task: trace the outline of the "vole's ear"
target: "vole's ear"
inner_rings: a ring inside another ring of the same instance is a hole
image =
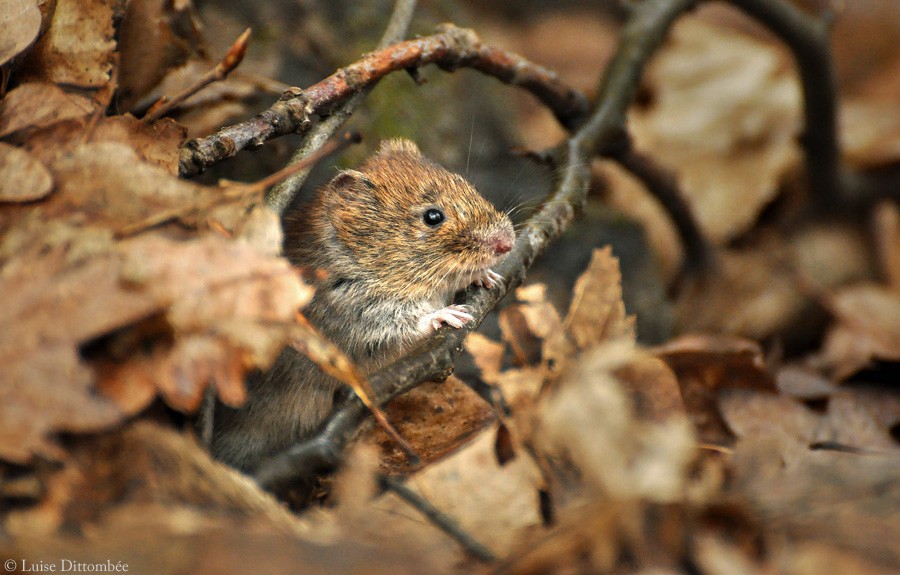
[[[421,153],[417,145],[412,141],[404,139],[392,139],[383,141],[382,142],[378,153],[403,152],[419,156]]]
[[[356,170],[348,170],[342,171],[328,183],[326,191],[326,203],[332,205],[338,202],[344,202],[350,200],[358,200],[361,196],[370,194],[371,184],[364,174]]]

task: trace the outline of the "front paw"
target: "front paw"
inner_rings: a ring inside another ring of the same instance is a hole
[[[473,282],[475,285],[489,289],[502,282],[504,277],[488,268],[480,272],[474,277]]]
[[[460,328],[470,321],[474,319],[470,313],[470,307],[462,305],[451,305],[426,315],[421,318],[419,322],[419,329],[424,332],[429,332],[434,331],[440,328],[442,324],[446,324],[456,328]]]

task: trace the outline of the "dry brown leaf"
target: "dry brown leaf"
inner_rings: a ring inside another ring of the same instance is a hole
[[[886,452],[895,451],[900,456],[900,447],[892,438],[887,425],[882,424],[864,400],[852,389],[841,389],[829,398],[826,417],[814,440],[825,445],[834,444],[871,452]]]
[[[24,202],[37,200],[43,198],[51,192],[53,187],[53,180],[49,172],[42,163],[23,150],[0,142],[0,202]]]
[[[484,430],[496,418],[492,407],[460,380],[452,376],[442,383],[428,382],[391,401],[384,410],[388,420],[404,439],[408,441],[425,466],[455,451],[473,439],[475,434]],[[382,451],[382,466],[392,474],[405,474],[411,471],[408,457],[379,425],[372,430],[372,436]]]
[[[677,376],[685,407],[702,440],[715,443],[729,441],[731,436],[726,428],[718,407],[718,396],[722,390],[734,388],[775,391],[772,379],[766,371],[761,349],[755,342],[728,336],[710,336],[686,335],[650,350],[658,357],[667,363]]]
[[[840,113],[842,150],[848,163],[854,168],[864,170],[888,165],[900,160],[900,109],[895,102],[874,102],[857,99],[842,104]]]
[[[121,417],[119,410],[109,401],[92,393],[93,374],[78,356],[77,345],[116,327],[143,317],[152,309],[152,303],[144,302],[139,295],[108,287],[116,278],[117,261],[112,257],[97,257],[85,265],[66,269],[64,252],[57,250],[42,258],[32,258],[27,266],[10,266],[0,285],[3,301],[0,321],[6,327],[0,334],[0,361],[5,367],[1,378],[4,398],[1,408],[4,412],[0,425],[0,457],[24,463],[32,453],[47,454],[51,450],[43,437],[56,431],[81,431],[94,430],[118,421]]]
[[[789,365],[778,368],[775,374],[776,387],[782,392],[801,400],[816,400],[826,398],[837,389],[837,385],[831,380],[810,368],[797,365]]]
[[[879,254],[880,266],[888,287],[900,291],[900,208],[893,202],[885,201],[876,208],[875,215],[875,237]]]
[[[0,551],[5,557],[15,557],[29,566],[47,565],[51,557],[58,568],[62,566],[101,566],[112,572],[116,566],[141,574],[190,573],[197,575],[236,575],[254,572],[293,572],[302,567],[303,572],[313,574],[348,573],[371,575],[405,575],[450,573],[455,556],[445,550],[441,553],[420,543],[421,520],[405,519],[407,530],[391,529],[389,537],[382,523],[382,538],[373,542],[348,529],[325,543],[317,532],[309,530],[301,537],[279,530],[257,515],[228,517],[197,506],[164,504],[150,501],[121,504],[100,521],[90,524],[89,536],[70,533],[58,533],[51,537],[26,533],[12,541],[3,541]],[[330,526],[324,521],[313,528],[324,532]]]
[[[224,402],[234,405],[243,402],[243,373],[252,365],[264,365],[271,361],[284,344],[296,309],[309,300],[312,291],[302,285],[298,276],[285,259],[263,256],[252,246],[216,236],[203,238],[187,243],[149,234],[121,244],[126,257],[121,270],[121,279],[127,286],[137,287],[161,309],[166,309],[166,319],[175,331],[175,343],[169,352],[161,356],[155,366],[144,366],[155,375],[158,386],[174,407],[190,411],[198,405],[207,381],[215,381],[217,390]]]
[[[624,304],[622,300],[621,276],[618,258],[613,256],[611,246],[603,249],[594,250],[588,267],[579,277],[574,285],[572,301],[564,325],[570,336],[579,349],[585,349],[593,346],[600,342],[621,337],[635,339],[635,318],[626,316]]]
[[[125,0],[96,0],[88,3],[77,0],[57,0],[49,27],[30,51],[25,59],[21,72],[22,76],[29,81],[43,81],[86,88],[101,88],[109,82],[116,48],[114,21],[116,14],[121,12]]]
[[[99,431],[121,421],[124,414],[110,401],[93,393],[92,374],[80,360],[70,344],[52,342],[48,343],[22,357],[16,350],[10,348],[8,341],[0,341],[0,361],[4,366],[0,378],[0,458],[20,464],[30,463],[34,455],[52,459],[65,458],[64,452],[46,438],[60,432],[82,432]]]
[[[900,538],[900,493],[897,488],[897,478],[900,474],[900,457],[892,455],[861,455],[822,450],[800,452],[790,465],[785,466],[777,449],[771,442],[743,441],[736,446],[733,465],[735,480],[732,496],[742,501],[758,520],[766,545],[791,545],[782,549],[789,552],[795,542],[817,542],[833,548],[860,554],[873,563],[883,565],[873,573],[896,572],[900,567],[900,548],[895,544]]]
[[[828,306],[839,322],[829,330],[818,358],[832,370],[836,379],[842,380],[868,365],[875,359],[891,361],[900,361],[900,292],[873,284],[862,284],[842,290],[829,299]]]
[[[685,417],[686,413],[677,378],[670,368],[660,359],[650,356],[639,356],[634,360],[623,365],[614,372],[624,390],[629,396],[637,419],[648,421],[662,422],[674,416]]]
[[[94,112],[97,106],[93,100],[81,95],[68,93],[53,84],[43,83],[25,83],[12,90],[0,102],[0,137],[6,137],[24,130],[47,126],[69,119],[81,120]]]
[[[773,436],[808,446],[815,440],[822,417],[792,398],[778,394],[767,393],[746,389],[726,389],[719,394],[721,411],[729,427],[737,437],[759,439]]]
[[[545,300],[546,288],[541,284],[516,290],[517,299],[524,303],[506,307],[500,312],[499,321],[503,334],[503,338],[510,346],[516,360],[521,365],[532,365],[542,362],[547,363],[553,360],[561,361],[571,354],[573,348],[566,335],[561,318],[552,304]],[[561,368],[560,364],[552,368],[555,370]]]
[[[221,196],[221,190],[201,186],[177,179],[161,167],[142,162],[131,148],[122,144],[110,142],[81,145],[70,154],[61,157],[50,166],[57,180],[57,193],[42,207],[45,218],[71,214],[75,210],[82,212],[81,223],[100,225],[119,231],[129,230],[147,220],[147,226],[177,217],[195,214],[195,210],[211,204]],[[156,217],[163,217],[157,222]]]
[[[119,33],[119,47],[121,54],[120,87],[119,102],[122,109],[131,110],[154,87],[159,83],[170,69],[184,63],[188,56],[199,48],[200,37],[192,3],[160,0],[132,0],[127,4]]]
[[[830,224],[797,229],[787,240],[782,236],[766,234],[750,247],[726,250],[718,254],[716,273],[693,284],[692,290],[681,296],[676,306],[676,314],[682,330],[688,332],[724,332],[760,340],[776,335],[789,342],[811,337],[802,328],[808,328],[810,316],[821,306],[804,284],[811,284],[819,289],[829,289],[867,276],[870,272],[869,248],[859,229],[854,226]]]
[[[500,376],[503,355],[506,347],[501,343],[493,341],[479,333],[475,332],[471,332],[466,337],[465,344],[465,348],[468,353],[472,355],[476,366],[479,370],[481,379],[487,383],[496,385]]]
[[[101,117],[91,132],[89,142],[109,144],[116,143],[122,144],[131,149],[145,163],[162,167],[171,175],[177,175],[178,151],[186,136],[185,129],[170,119],[165,119],[151,123],[143,122],[129,115]],[[66,120],[29,132],[26,138],[20,138],[22,146],[49,166],[60,157],[71,153],[84,143],[85,127],[80,120]]]
[[[744,233],[752,226],[761,210],[775,197],[780,179],[798,160],[796,138],[799,127],[799,85],[786,52],[749,36],[706,25],[694,18],[681,18],[675,26],[664,48],[648,67],[644,80],[653,91],[653,102],[648,110],[639,110],[632,114],[631,125],[638,146],[678,172],[680,184],[702,229],[713,242],[722,244]]]
[[[674,412],[662,422],[643,422],[635,419],[632,405],[616,374],[628,364],[640,360],[641,356],[631,341],[620,339],[596,347],[582,354],[559,382],[555,393],[549,396],[540,409],[541,424],[536,440],[549,454],[569,454],[585,483],[597,494],[617,500],[631,501],[641,499],[664,503],[676,501],[683,496],[687,466],[694,456],[694,439],[691,427],[686,418]]]
[[[175,177],[178,173],[178,158],[180,146],[186,140],[186,132],[184,128],[170,119],[164,119],[151,123],[143,122],[128,114],[102,118],[93,131],[91,140],[95,142],[118,142],[128,145],[146,163],[158,165]]]
[[[533,461],[527,457],[519,457],[500,467],[494,452],[494,433],[481,433],[477,439],[452,456],[427,468],[410,479],[408,485],[420,493],[434,505],[455,519],[465,531],[489,547],[494,553],[503,556],[510,550],[523,530],[540,524],[537,490],[540,483],[540,475]]]
[[[36,38],[40,30],[41,24],[41,13],[38,7],[37,0],[5,0],[0,16],[0,65],[3,65],[28,48]]]
[[[173,506],[195,506],[200,509],[215,509],[220,519],[229,516],[255,520],[260,524],[280,532],[298,534],[301,529],[296,519],[272,497],[260,491],[249,478],[222,464],[215,462],[191,436],[150,422],[138,421],[114,432],[93,436],[81,436],[72,441],[71,457],[61,471],[41,470],[48,480],[55,480],[58,475],[65,475],[69,483],[66,494],[54,501],[61,523],[79,524],[101,520],[130,504],[151,502]],[[12,526],[17,535],[24,536],[37,521],[35,510],[25,509],[11,516],[5,526]]]
[[[124,411],[135,412],[149,400],[145,378],[149,378],[175,408],[193,410],[208,382],[214,381],[223,399],[235,403],[243,399],[242,373],[251,366],[269,362],[285,343],[293,315],[304,295],[299,278],[286,260],[261,254],[254,246],[215,235],[191,241],[179,241],[147,234],[81,260],[70,261],[64,248],[57,248],[45,256],[28,258],[28,265],[10,264],[1,286],[4,303],[0,319],[8,327],[0,335],[0,359],[6,366],[4,409],[11,410],[3,422],[30,419],[34,421],[2,436],[2,456],[20,461],[28,450],[48,451],[40,438],[54,430],[93,429],[116,420],[120,413],[109,404],[105,410],[81,405],[104,401],[91,393],[92,373],[77,355],[86,344],[101,343],[101,347],[89,355],[101,359],[114,348],[138,354],[118,369],[111,369],[100,360],[99,373]],[[161,313],[164,327],[146,336],[122,330],[127,327],[138,328]],[[49,422],[35,415],[64,397],[63,413],[56,422],[52,409],[45,409]],[[155,354],[142,358],[141,346],[155,345]],[[126,384],[131,380],[138,382],[132,397]],[[140,368],[140,378],[126,368]],[[69,390],[64,393],[53,391],[60,385]],[[69,407],[81,414],[80,418],[71,415]],[[70,381],[77,376],[77,388]],[[81,404],[71,394],[82,397]]]

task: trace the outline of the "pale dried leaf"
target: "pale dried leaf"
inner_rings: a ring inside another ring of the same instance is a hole
[[[868,247],[859,230],[850,226],[830,225],[797,230],[786,244],[783,236],[766,235],[750,247],[719,252],[717,260],[717,272],[694,284],[693,289],[678,299],[675,313],[683,331],[692,332],[724,332],[761,340],[777,335],[783,338],[796,337],[796,328],[803,325],[818,305],[810,291],[802,288],[802,280],[813,283],[817,288],[828,289],[866,276],[869,269]]]
[[[900,208],[893,202],[885,201],[878,206],[875,212],[875,233],[882,271],[888,287],[900,291]]]
[[[504,340],[509,344],[516,359],[520,365],[531,365],[548,360],[548,351],[554,358],[566,354],[560,349],[567,349],[572,346],[567,340],[562,321],[553,305],[546,301],[546,286],[538,284],[516,290],[517,298],[524,303],[509,306],[500,312],[499,321]]]
[[[170,119],[164,119],[151,123],[141,121],[133,116],[126,114],[125,115],[102,118],[93,131],[91,140],[95,142],[117,142],[128,145],[145,163],[158,165],[174,176],[178,176],[178,158],[180,146],[186,139],[186,130]]]
[[[692,429],[686,418],[674,414],[661,423],[638,422],[633,415],[633,408],[615,373],[629,363],[640,359],[631,341],[621,339],[597,347],[583,354],[559,383],[556,393],[550,396],[541,408],[541,433],[537,439],[551,453],[568,453],[586,482],[599,494],[604,494],[617,500],[647,499],[660,502],[678,501],[683,492],[687,464],[693,459],[694,443]]]
[[[695,541],[696,547],[695,558],[702,570],[709,573],[728,573],[732,575],[762,575],[763,571],[747,555],[744,550],[719,534],[706,533],[699,536]]]
[[[900,474],[900,458],[895,455],[859,455],[823,450],[804,450],[788,466],[781,463],[778,452],[767,454],[762,451],[772,446],[744,440],[736,448],[734,456],[734,488],[750,511],[762,520],[766,539],[788,539],[784,543],[798,540],[815,541],[828,546],[862,554],[869,560],[891,566],[874,573],[895,572],[900,564],[900,548],[895,544],[900,538],[900,492],[897,488],[897,478]],[[833,571],[831,564],[825,571]]]
[[[810,369],[795,365],[789,365],[779,368],[775,374],[775,383],[779,391],[801,400],[813,400],[826,398],[836,390],[837,386],[833,381]]]
[[[496,384],[500,376],[501,367],[505,346],[501,343],[493,341],[477,332],[472,332],[467,335],[465,342],[465,348],[468,353],[472,355],[474,361],[480,372],[481,379],[486,382],[492,384]]]
[[[526,529],[540,524],[537,491],[540,480],[539,473],[531,458],[519,457],[500,467],[494,453],[494,433],[481,433],[478,438],[461,451],[413,476],[408,485],[424,496],[434,505],[458,521],[463,529],[501,556],[507,553]]]
[[[875,359],[891,361],[900,361],[900,292],[873,284],[862,284],[843,289],[829,300],[829,307],[838,320],[838,324],[829,330],[819,358],[833,370],[836,378],[841,380],[870,364]]]
[[[677,378],[671,369],[661,360],[652,356],[640,356],[635,360],[625,364],[614,372],[623,388],[629,396],[636,416],[640,420],[662,422],[674,416],[685,417],[686,413]]]
[[[173,407],[185,412],[195,412],[203,398],[203,393],[209,383],[214,382],[216,391],[222,400],[232,405],[238,405],[244,401],[243,376],[252,364],[238,348],[223,338],[203,335],[179,338],[172,348],[158,364],[149,367],[153,370],[154,382],[167,403]]]
[[[24,202],[37,200],[43,198],[51,192],[53,187],[53,180],[49,172],[42,163],[22,149],[0,142],[0,202]]]
[[[686,335],[653,349],[654,354],[667,363],[677,376],[684,404],[688,414],[703,440],[710,442],[727,442],[731,436],[719,411],[717,397],[723,389],[739,388],[774,391],[774,385],[767,371],[759,345],[755,342],[734,337]]]
[[[35,82],[22,84],[7,94],[0,102],[0,137],[5,137],[23,130],[51,125],[69,119],[83,119],[95,110],[96,105],[91,99],[81,95],[68,93],[53,84]]]
[[[47,202],[45,216],[70,214],[74,211],[84,211],[83,222],[106,226],[118,230],[128,230],[141,222],[169,214],[173,217],[191,215],[193,211],[211,203],[221,196],[221,191],[177,179],[161,167],[142,162],[131,148],[123,144],[110,142],[83,145],[53,163],[51,170],[56,176],[58,186],[51,202]],[[101,210],[94,209],[99,203]]]
[[[112,369],[101,361],[97,370],[103,386],[124,410],[132,413],[144,407],[152,397],[148,392],[148,381],[161,391],[172,406],[185,410],[195,409],[208,382],[215,381],[222,399],[235,404],[243,399],[243,373],[252,365],[266,364],[284,346],[289,331],[288,327],[304,293],[298,276],[285,259],[259,254],[251,244],[214,236],[184,242],[148,234],[113,246],[109,245],[88,257],[70,259],[65,246],[53,249],[41,257],[23,254],[28,266],[14,260],[4,270],[4,280],[0,287],[5,304],[0,311],[0,319],[7,328],[0,333],[0,359],[17,381],[42,381],[28,388],[51,403],[60,396],[86,417],[85,423],[66,412],[66,425],[93,429],[120,416],[111,406],[101,413],[81,406],[68,395],[53,393],[53,386],[66,385],[84,396],[84,402],[96,401],[89,390],[93,381],[92,373],[75,358],[83,345],[99,340],[116,331],[126,343],[122,350],[141,349],[141,340],[156,347],[148,357],[135,356]],[[5,456],[21,459],[24,450],[40,448],[41,435],[54,429],[11,397],[3,404],[20,412],[17,417],[34,418],[35,426],[19,426],[16,439],[17,450],[4,449]],[[156,316],[165,317],[164,326],[149,334],[131,333],[121,328],[138,328]],[[71,387],[69,380],[79,374],[80,387]],[[28,400],[32,410],[41,410],[41,405]],[[20,435],[31,433],[27,442]]]
[[[5,0],[0,11],[0,65],[3,65],[29,47],[36,38],[40,30],[41,22],[41,13],[35,0]]]
[[[854,168],[862,170],[888,165],[900,159],[900,109],[895,102],[875,102],[856,99],[842,104],[840,113],[842,150],[848,163]]]
[[[87,88],[101,88],[109,82],[116,48],[114,18],[124,4],[123,0],[95,0],[89,3],[78,0],[57,0],[50,26],[30,51],[23,64],[22,75],[30,81],[38,80]]]
[[[775,197],[780,179],[796,162],[798,157],[796,139],[799,128],[800,91],[795,72],[791,69],[786,52],[749,36],[706,25],[695,19],[682,17],[675,26],[664,48],[648,67],[645,80],[653,91],[653,102],[649,109],[632,113],[631,124],[638,146],[678,172],[680,184],[702,229],[713,242],[722,243],[741,235],[752,226],[761,210]]]
[[[760,438],[771,436],[785,437],[803,444],[808,445],[813,442],[821,422],[822,417],[792,398],[778,394],[766,393],[744,389],[728,389],[719,394],[722,413],[731,430],[740,438]]]
[[[57,432],[81,432],[98,431],[119,422],[124,415],[112,402],[92,392],[92,374],[80,360],[72,347],[61,342],[47,343],[36,349],[30,349],[25,357],[11,348],[8,341],[0,341],[0,359],[4,367],[0,375],[0,458],[20,464],[28,464],[34,455],[52,459],[64,458],[62,450],[46,439]]]
[[[577,280],[573,289],[573,297],[564,325],[578,349],[585,349],[604,341],[621,337],[635,338],[635,317],[627,317],[622,299],[621,275],[618,258],[612,256],[612,249],[608,246],[601,250],[594,250],[588,267]]]
[[[890,435],[889,429],[878,421],[875,414],[863,400],[851,389],[842,389],[829,398],[827,414],[815,440],[826,444],[833,443],[870,452],[885,452],[896,451],[900,456],[900,448]]]

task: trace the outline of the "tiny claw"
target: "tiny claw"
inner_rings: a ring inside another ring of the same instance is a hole
[[[504,280],[503,276],[489,269],[485,269],[476,276],[473,282],[475,285],[489,289],[500,283]]]
[[[467,306],[459,305],[451,305],[424,316],[419,323],[420,329],[426,332],[428,327],[432,331],[439,329],[443,323],[458,329],[464,326],[465,324],[474,319]]]

